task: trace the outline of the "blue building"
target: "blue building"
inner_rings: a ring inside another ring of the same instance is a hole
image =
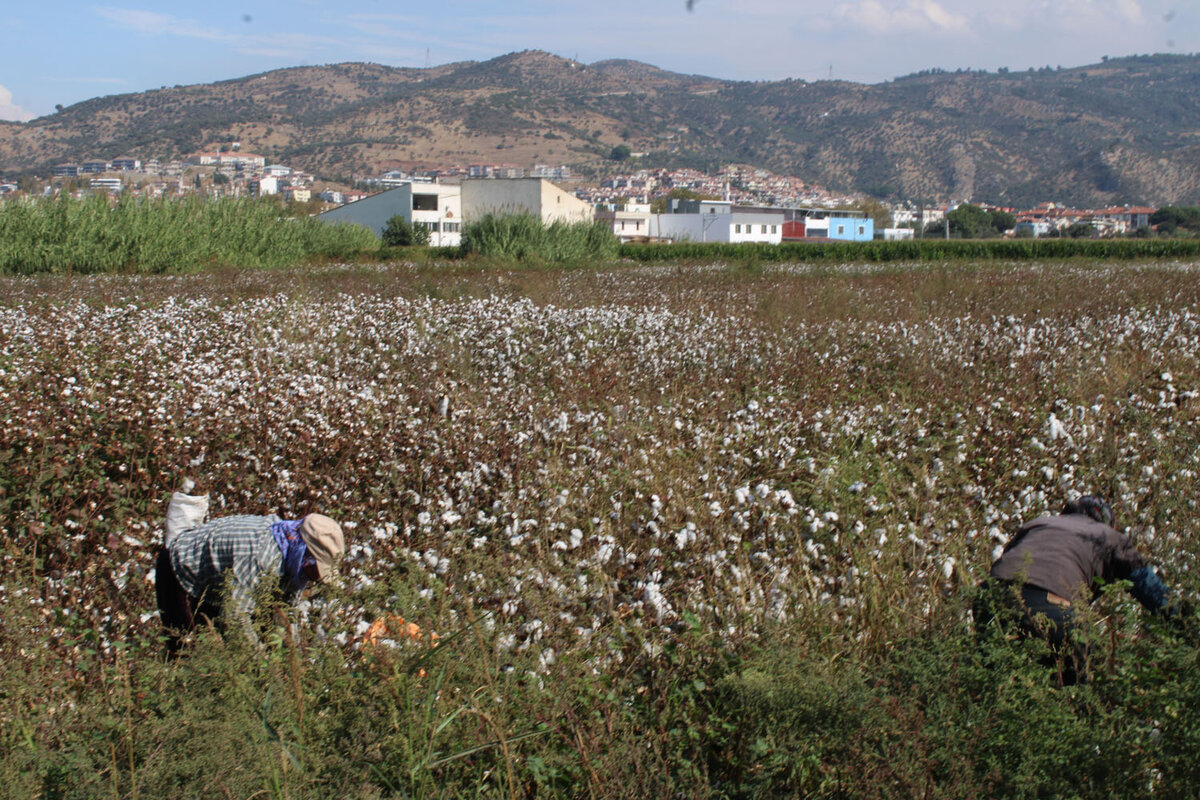
[[[853,216],[845,212],[834,212],[828,218],[829,225],[828,238],[841,241],[872,241],[874,237],[874,220],[866,215],[858,216]]]
[[[836,209],[792,209],[787,212],[789,217],[784,226],[783,240],[802,240],[825,239],[841,241],[872,241],[874,237],[874,220],[863,211]]]

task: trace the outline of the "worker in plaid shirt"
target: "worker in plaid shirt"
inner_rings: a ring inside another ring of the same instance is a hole
[[[225,583],[229,579],[229,598],[233,611],[244,619],[253,608],[255,592],[263,581],[272,581],[289,601],[295,599],[312,582],[324,582],[331,574],[335,560],[344,552],[344,538],[340,525],[322,514],[310,514],[299,520],[281,520],[277,515],[241,515],[218,518],[179,534],[160,552],[156,566],[156,596],[163,626],[175,632],[190,632],[202,618],[219,622],[223,604]],[[168,651],[174,653],[180,644],[177,633],[169,634]]]

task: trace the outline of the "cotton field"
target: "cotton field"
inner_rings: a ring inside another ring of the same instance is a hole
[[[1118,266],[1087,265],[742,271],[716,266],[527,273],[348,267],[281,273],[236,272],[188,278],[9,279],[0,284],[0,516],[4,564],[0,603],[37,606],[46,643],[70,653],[86,628],[104,653],[117,643],[157,633],[152,570],[169,495],[189,481],[212,498],[212,513],[327,513],[343,523],[349,541],[342,588],[303,605],[312,630],[360,657],[364,632],[383,614],[399,615],[445,638],[474,618],[489,630],[498,657],[526,651],[545,669],[566,652],[585,653],[598,670],[630,653],[610,641],[616,629],[640,631],[639,648],[651,657],[685,626],[699,624],[733,639],[753,637],[766,625],[817,613],[837,622],[848,641],[903,635],[984,574],[991,559],[1022,521],[1057,507],[1074,492],[1102,492],[1170,584],[1191,593],[1194,580],[1200,320],[1197,264]]]

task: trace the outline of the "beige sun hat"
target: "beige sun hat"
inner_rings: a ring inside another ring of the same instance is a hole
[[[319,581],[325,581],[331,572],[333,562],[344,554],[345,548],[344,536],[340,525],[330,518],[321,514],[314,513],[306,516],[300,525],[299,532],[307,547],[308,552],[314,557],[317,565]]]

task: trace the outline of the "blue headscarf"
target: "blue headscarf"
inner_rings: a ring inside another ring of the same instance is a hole
[[[283,559],[283,566],[282,573],[296,591],[303,590],[309,581],[302,571],[307,555],[307,546],[299,532],[300,527],[303,520],[283,520],[272,524],[271,532],[281,552]]]

